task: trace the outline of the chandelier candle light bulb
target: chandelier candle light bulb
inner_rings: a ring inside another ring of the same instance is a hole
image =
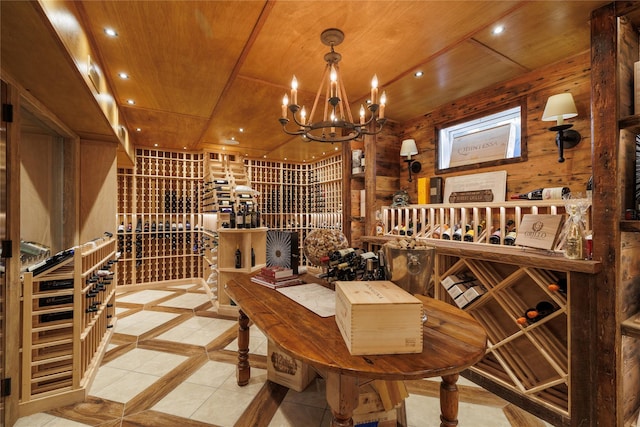
[[[291,96],[292,104],[297,104],[297,93],[298,83],[296,78],[294,74],[293,76],[291,86]],[[283,116],[286,116],[286,111],[285,109],[285,115]]]
[[[386,93],[384,90],[380,98],[379,117],[381,119],[385,118],[384,117],[384,113],[386,102]]]
[[[287,95],[286,94],[283,96],[282,107],[282,117],[285,118],[286,118],[287,114],[287,108],[289,103]]]
[[[374,75],[371,82],[371,104],[374,105],[377,103],[378,91],[378,80],[377,75],[374,74]]]

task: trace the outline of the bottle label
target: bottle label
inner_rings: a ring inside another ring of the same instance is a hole
[[[569,192],[567,187],[554,187],[552,188],[544,188],[542,192],[542,199],[545,200],[551,200],[562,199],[564,195],[568,193]]]

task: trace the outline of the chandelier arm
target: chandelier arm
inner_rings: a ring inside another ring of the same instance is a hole
[[[372,131],[366,129],[361,131],[361,134],[366,135],[375,135],[381,132],[386,122],[386,118],[382,118],[384,119],[377,119],[375,123],[378,125],[377,130],[374,127],[374,130]],[[366,124],[370,123],[373,119],[373,117],[366,123]],[[361,125],[364,126],[366,125]]]
[[[329,68],[328,63],[323,74],[320,85],[316,94],[312,108],[312,109],[308,118],[309,123],[313,122],[313,117],[315,113],[320,97],[323,88],[325,83],[325,81],[329,72]]]
[[[350,122],[355,123],[353,119],[348,98],[347,93],[344,86],[344,82],[342,78],[341,79],[337,64],[335,67],[338,74],[338,79],[340,84],[339,87],[342,102],[340,107],[342,116],[344,117],[344,113],[343,108],[346,109],[347,114],[346,116]]]
[[[323,121],[327,121],[329,116],[328,114],[329,104],[330,103],[326,102],[324,104],[323,117]],[[328,84],[325,93],[325,98],[327,101],[330,97],[330,94],[331,84]],[[326,65],[328,66],[327,70],[331,70],[329,65]],[[324,77],[323,80],[324,82]]]
[[[285,118],[282,118],[279,120],[285,133],[291,135],[304,135],[306,132],[303,130],[293,131],[289,131],[286,127],[287,123],[288,125],[289,120]]]

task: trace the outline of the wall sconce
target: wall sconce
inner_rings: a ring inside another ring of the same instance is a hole
[[[552,131],[557,132],[556,139],[556,144],[558,145],[559,155],[558,162],[564,162],[563,152],[564,148],[573,148],[581,141],[581,135],[576,130],[569,130],[574,124],[564,124],[564,119],[572,118],[578,115],[576,107],[571,93],[563,93],[555,95],[548,98],[542,117],[542,121],[556,121],[558,125],[548,128]]]
[[[411,158],[412,155],[418,154],[417,146],[414,139],[407,139],[402,141],[402,144],[400,154],[401,156],[405,156],[408,158],[404,161],[408,163],[409,178],[408,181],[411,182],[412,180],[412,173],[419,173],[421,170],[421,163]]]

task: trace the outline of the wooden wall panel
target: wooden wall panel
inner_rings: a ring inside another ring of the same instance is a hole
[[[415,158],[422,163],[422,170],[408,188],[412,202],[417,200],[417,177],[435,177],[435,126],[462,119],[520,98],[524,98],[526,105],[527,161],[441,174],[445,177],[501,170],[507,170],[507,195],[528,191],[539,187],[568,186],[575,192],[585,192],[587,179],[591,175],[590,98],[590,58],[588,51],[552,66],[532,72],[524,76],[489,88],[441,107],[419,118],[405,124],[399,135],[400,139],[415,138],[419,152]],[[558,156],[554,133],[546,129],[554,123],[540,121],[548,96],[567,91],[572,92],[579,113],[578,117],[568,120],[582,136],[580,144],[573,149],[565,150],[566,162],[557,163]],[[404,163],[399,177],[402,184],[408,184],[408,171]]]
[[[117,145],[113,143],[86,141],[82,141],[80,148],[80,242],[83,243],[103,235],[105,231],[115,234],[116,230],[117,205],[112,201],[117,200]]]
[[[60,155],[61,141],[48,134],[28,132],[21,132],[21,149],[24,154],[21,158],[20,203],[23,207],[20,224],[21,239],[35,242],[51,247],[52,254],[64,248],[61,235],[62,207],[62,187]]]

